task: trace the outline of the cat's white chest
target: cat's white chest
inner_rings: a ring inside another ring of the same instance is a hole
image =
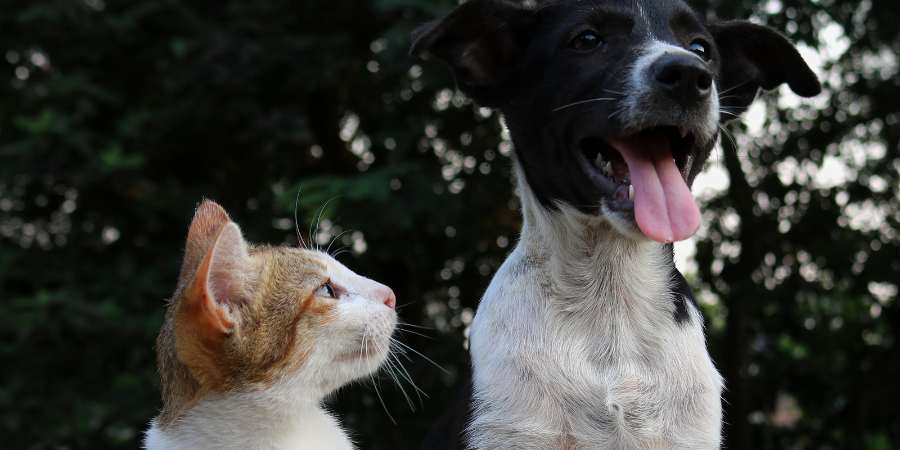
[[[336,419],[326,412],[316,407],[302,408],[308,409],[286,421],[284,416],[257,415],[250,411],[242,411],[239,405],[234,404],[210,402],[193,409],[176,424],[163,430],[155,424],[147,431],[144,447],[148,450],[242,450],[247,449],[270,450],[351,450],[355,448],[339,425]]]

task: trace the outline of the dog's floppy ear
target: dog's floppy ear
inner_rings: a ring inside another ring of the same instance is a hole
[[[774,89],[785,82],[797,94],[804,97],[811,97],[821,93],[821,86],[816,76],[802,58],[798,51],[785,36],[770,28],[745,21],[719,21],[709,24],[709,29],[713,36],[721,58],[721,66],[717,82],[719,89],[723,122],[735,118],[746,110],[756,97],[759,88],[766,90]]]
[[[459,89],[481,106],[496,107],[494,100],[508,69],[516,62],[528,43],[533,22],[533,11],[508,2],[496,0],[472,0],[459,6],[445,17],[425,24],[413,31],[410,55],[417,56],[426,52],[448,64],[453,70]]]

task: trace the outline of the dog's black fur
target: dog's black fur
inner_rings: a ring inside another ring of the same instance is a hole
[[[563,203],[587,215],[618,217],[635,232],[633,206],[619,178],[604,179],[586,168],[598,153],[610,154],[608,140],[659,134],[666,138],[688,187],[702,169],[718,137],[718,130],[706,131],[697,128],[711,102],[710,84],[714,82],[719,104],[719,124],[738,117],[752,103],[760,89],[771,90],[785,83],[798,95],[809,97],[820,93],[820,83],[790,42],[775,30],[743,21],[706,20],[680,0],[562,0],[529,7],[498,0],[470,0],[443,18],[424,25],[413,32],[412,55],[428,52],[451,67],[459,89],[478,104],[501,111],[510,133],[524,177],[540,206],[556,212]],[[473,412],[471,375],[462,379],[455,399],[422,445],[422,449],[468,449],[465,432]],[[652,63],[637,83],[631,70],[650,40],[689,50],[700,58],[667,53]],[[689,321],[688,308],[696,308],[690,287],[671,263],[675,323]],[[626,102],[644,106],[639,122],[621,113]],[[635,83],[648,85],[639,101],[630,97]]]

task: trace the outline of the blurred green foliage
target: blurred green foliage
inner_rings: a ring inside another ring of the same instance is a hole
[[[303,239],[348,250],[340,259],[357,272],[390,285],[398,296],[402,321],[429,328],[400,335],[403,342],[445,368],[445,373],[411,351],[405,366],[425,397],[401,380],[415,411],[386,373],[376,385],[356,385],[329,400],[367,449],[415,449],[452,393],[456,373],[465,360],[465,332],[481,294],[515,239],[520,221],[511,175],[510,147],[496,113],[477,108],[454,90],[451,74],[434,62],[406,57],[409,32],[417,25],[450,11],[455,1],[369,0],[298,1],[276,0],[0,0],[0,325],[0,449],[138,448],[142,430],[160,407],[153,343],[162,320],[164,299],[174,290],[188,224],[196,204],[205,196],[221,203],[253,241],[296,245],[294,207]],[[887,449],[900,447],[900,350],[898,332],[900,129],[900,6],[891,1],[720,0],[694,5],[723,17],[750,18],[777,27],[802,44],[824,79],[825,94],[804,102],[783,91],[765,95],[744,125],[733,125],[709,171],[728,182],[700,193],[706,218],[686,271],[707,314],[710,350],[726,380],[727,448]]]

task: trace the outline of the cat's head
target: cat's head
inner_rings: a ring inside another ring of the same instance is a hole
[[[177,290],[170,303],[157,345],[159,367],[165,405],[160,420],[165,423],[206,396],[272,390],[316,401],[344,384],[375,372],[388,355],[390,338],[397,322],[394,294],[388,287],[355,274],[325,253],[299,248],[246,244],[239,228],[220,206],[205,200],[197,210],[189,231],[184,261]]]

